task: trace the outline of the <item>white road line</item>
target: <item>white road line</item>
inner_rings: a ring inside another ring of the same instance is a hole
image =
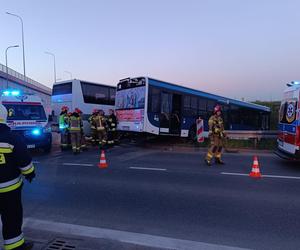
[[[93,164],[87,164],[81,163],[83,164],[79,163],[63,163],[63,165],[68,166],[90,166],[91,167],[96,165]]]
[[[128,167],[131,169],[145,170],[160,171],[167,171],[167,169],[157,168],[152,168],[138,167]]]
[[[270,178],[274,178],[289,179],[296,179],[300,180],[300,175],[299,177],[297,176],[289,176],[273,175],[262,175],[262,177]],[[249,176],[249,174],[237,173],[225,172],[221,172],[221,174],[225,175],[229,175],[244,176]]]
[[[134,244],[142,246],[152,247],[168,249],[193,250],[242,250],[242,248],[220,245],[194,241],[177,239],[173,238],[152,235],[122,231],[109,229],[71,224],[49,221],[42,220],[31,218],[25,218],[24,221],[24,227],[34,229],[41,230],[69,235],[85,237],[90,237],[100,239],[106,239],[115,240],[121,242]]]

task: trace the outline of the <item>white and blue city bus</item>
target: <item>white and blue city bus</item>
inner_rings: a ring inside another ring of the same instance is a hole
[[[60,114],[62,106],[67,106],[70,112],[74,111],[75,108],[79,108],[83,113],[83,118],[84,130],[85,134],[90,134],[90,127],[88,123],[88,119],[94,109],[102,109],[107,115],[109,109],[114,109],[115,101],[116,87],[102,84],[94,83],[77,79],[73,79],[73,80],[57,82],[53,85],[51,100],[52,113],[54,120],[58,122],[58,118]],[[58,129],[58,124],[53,123],[53,126],[57,126]]]
[[[270,123],[270,109],[267,107],[251,103],[236,100],[173,84],[147,77],[138,77],[134,78],[128,78],[120,80],[117,86],[116,101],[115,107],[118,120],[118,131],[144,132],[159,135],[171,135],[194,138],[196,129],[196,119],[200,116],[204,121],[205,137],[207,134],[209,117],[212,113],[214,107],[217,103],[222,106],[224,120],[225,120],[225,130],[268,130]]]

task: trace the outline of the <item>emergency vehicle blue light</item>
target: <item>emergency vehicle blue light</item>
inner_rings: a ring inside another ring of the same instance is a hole
[[[40,129],[34,129],[33,131],[32,129],[32,134],[36,136],[42,135],[41,134],[41,133]]]
[[[4,91],[3,94],[5,96],[9,96],[10,92],[8,91]]]
[[[19,96],[20,95],[20,91],[15,90],[11,92],[11,95],[14,96]]]

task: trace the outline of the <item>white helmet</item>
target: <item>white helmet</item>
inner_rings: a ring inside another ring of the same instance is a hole
[[[7,117],[8,113],[6,108],[1,103],[0,105],[0,124],[6,124],[7,122]]]

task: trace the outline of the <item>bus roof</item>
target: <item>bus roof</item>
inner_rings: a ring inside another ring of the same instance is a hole
[[[109,85],[101,83],[97,83],[84,80],[78,79],[69,79],[71,80],[66,80],[58,82],[55,82],[53,85],[53,86],[61,84],[68,83],[75,81],[85,82],[86,83],[93,84],[101,86],[110,87],[116,88],[116,86]]]
[[[189,94],[198,96],[217,101],[218,103],[223,104],[231,104],[252,109],[259,110],[266,112],[270,112],[270,108],[268,107],[252,103],[237,100],[205,92],[187,87],[174,84],[148,77],[144,77],[149,79],[149,84],[154,86],[161,87],[172,90],[182,92]]]

